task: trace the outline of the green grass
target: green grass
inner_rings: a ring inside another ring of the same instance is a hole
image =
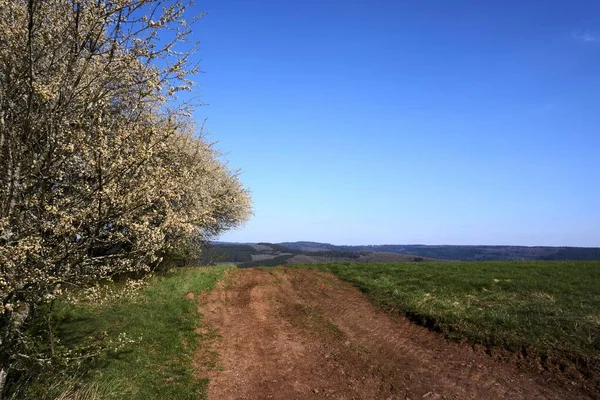
[[[193,359],[195,351],[202,340],[210,340],[210,334],[202,335],[196,332],[201,323],[201,316],[197,310],[197,301],[185,299],[185,295],[190,292],[196,293],[212,289],[229,267],[214,267],[209,268],[187,268],[177,269],[164,276],[154,278],[148,287],[136,296],[100,305],[89,304],[73,306],[61,304],[55,312],[55,318],[61,321],[59,335],[62,343],[72,346],[88,341],[90,337],[100,337],[113,338],[124,332],[129,338],[135,339],[136,343],[127,345],[120,353],[103,356],[85,369],[85,374],[80,379],[86,388],[97,388],[98,397],[105,399],[149,400],[154,399],[175,399],[180,400],[206,398],[207,380],[194,378]],[[60,382],[38,382],[33,398],[41,398],[40,383],[60,389]],[[73,379],[67,379],[67,384],[71,385]]]
[[[600,369],[600,262],[521,262],[499,261],[495,262],[442,262],[373,264],[333,263],[320,266],[310,265],[304,267],[325,269],[358,287],[384,308],[407,315],[418,322],[444,333],[451,338],[516,351],[524,351],[563,366],[567,363],[586,373],[598,373]]]

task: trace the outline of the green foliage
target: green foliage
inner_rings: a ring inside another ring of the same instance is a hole
[[[82,304],[74,306],[64,303],[56,304],[54,316],[60,324],[57,339],[72,348],[94,340],[100,341],[124,335],[136,341],[117,353],[107,353],[87,363],[65,370],[53,369],[40,373],[37,377],[22,376],[12,390],[21,390],[12,398],[27,399],[55,399],[58,394],[71,391],[78,387],[99,392],[99,398],[106,399],[150,400],[155,399],[196,399],[205,397],[207,381],[196,379],[193,374],[193,356],[196,348],[211,336],[197,333],[201,319],[197,309],[197,301],[185,299],[186,294],[210,290],[222,278],[227,267],[207,268],[179,268],[163,276],[153,278],[149,286],[136,296],[100,304]]]
[[[574,364],[583,372],[600,373],[600,262],[532,261],[525,262],[499,261],[495,262],[435,262],[370,264],[334,263],[316,266],[331,272],[359,287],[377,303],[394,312],[400,312],[421,323],[443,332],[449,337],[458,340],[467,340],[493,347],[499,347],[515,351],[525,350],[558,363]]]

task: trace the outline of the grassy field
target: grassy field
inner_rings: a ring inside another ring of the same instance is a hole
[[[73,306],[60,305],[55,312],[55,318],[61,320],[59,335],[62,342],[74,347],[91,337],[114,338],[123,333],[137,342],[126,346],[119,354],[108,355],[78,371],[65,371],[64,377],[54,376],[50,379],[41,379],[28,385],[30,394],[20,394],[16,398],[45,399],[54,399],[74,384],[73,391],[80,393],[65,398],[90,400],[96,398],[109,399],[147,400],[156,399],[204,399],[207,381],[195,379],[193,375],[193,359],[194,351],[202,340],[211,340],[196,333],[201,320],[196,301],[186,299],[185,295],[190,292],[197,293],[211,289],[229,267],[178,269],[168,275],[154,278],[148,287],[134,297],[98,305],[92,304]]]
[[[515,351],[522,351],[539,355],[544,362],[553,362],[558,365],[573,365],[587,374],[600,372],[600,262],[499,262],[441,262],[373,264],[332,263],[316,267],[332,272],[341,278],[354,284],[371,297],[375,302],[392,311],[402,313],[423,324],[445,333],[448,337]]]
[[[392,312],[401,313],[454,339],[531,354],[552,365],[572,365],[585,374],[600,374],[600,262],[436,262],[375,264],[335,263],[305,266],[329,271],[359,287],[377,303]],[[77,305],[58,304],[53,315],[60,329],[55,333],[62,343],[73,348],[93,340],[103,341],[123,333],[135,341],[116,354],[107,354],[91,364],[84,364],[82,368],[65,370],[51,376],[41,375],[23,385],[30,393],[18,393],[14,399],[55,399],[69,389],[79,394],[62,398],[94,400],[98,399],[205,399],[207,382],[193,376],[193,355],[200,344],[209,342],[214,338],[211,333],[200,335],[197,330],[201,323],[196,301],[184,298],[188,292],[198,293],[213,288],[231,266],[178,269],[167,275],[154,278],[148,287],[133,297],[100,304],[88,303]]]

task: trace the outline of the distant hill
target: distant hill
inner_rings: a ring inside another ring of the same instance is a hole
[[[262,243],[246,243],[242,244],[236,243],[214,242],[204,252],[200,260],[202,264],[234,263],[240,267],[273,266],[292,264],[308,264],[328,262],[361,262],[365,263],[374,262],[410,261],[417,262],[434,260],[426,257],[383,251],[361,251],[346,249],[333,249],[327,244],[304,242],[296,248],[284,244]]]
[[[302,241],[298,242],[270,243],[238,243],[214,242],[204,253],[200,262],[204,264],[234,263],[240,267],[271,266],[290,264],[306,264],[328,262],[342,262],[346,261],[367,263],[375,262],[451,260],[476,261],[511,260],[600,260],[600,248],[561,247],[493,246],[427,245],[414,244],[410,245],[382,245],[342,246],[316,242]]]
[[[480,261],[503,260],[600,260],[600,248],[531,246],[495,246],[477,245],[473,246],[453,245],[422,245],[418,244],[408,245],[376,245],[354,246],[340,246],[323,243],[307,242],[286,242],[279,244],[292,249],[301,250],[317,248],[324,250],[351,252],[388,252],[398,254],[408,254],[415,256],[448,260]]]

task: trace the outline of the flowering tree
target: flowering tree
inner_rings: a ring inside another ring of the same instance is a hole
[[[204,239],[245,221],[250,213],[250,198],[235,174],[224,165],[216,151],[198,135],[190,115],[190,105],[177,99],[177,93],[190,89],[190,78],[197,70],[189,61],[194,48],[187,40],[191,32],[183,16],[189,3],[180,0],[0,0],[0,398],[8,372],[28,356],[22,340],[23,330],[39,305],[56,297],[64,287],[81,287],[127,272],[147,272],[158,261],[162,251],[189,237]]]

